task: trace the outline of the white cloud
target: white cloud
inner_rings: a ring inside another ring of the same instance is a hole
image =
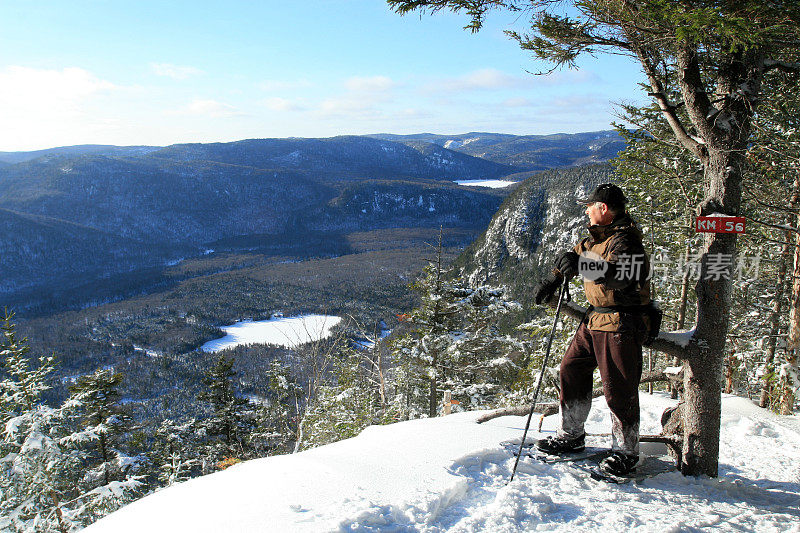
[[[271,110],[276,111],[300,111],[304,109],[304,107],[298,103],[284,98],[276,97],[272,97],[261,100],[261,104]]]
[[[384,76],[362,77],[356,76],[350,78],[345,82],[345,86],[349,91],[358,92],[367,92],[371,93],[388,91],[395,87],[396,84],[391,78]]]
[[[434,116],[430,111],[426,111],[416,108],[407,108],[400,111],[399,116],[403,118],[409,119],[414,118],[414,119],[425,118],[429,118]]]
[[[375,116],[377,112],[374,102],[367,100],[363,100],[349,96],[337,98],[330,98],[322,101],[319,106],[319,112],[322,116],[327,117],[337,116],[355,118],[365,118],[371,116]]]
[[[522,97],[518,97],[516,98],[511,98],[504,100],[501,104],[502,107],[512,108],[529,107],[535,105],[530,99]]]
[[[293,90],[312,87],[313,85],[308,79],[299,79],[297,80],[292,80],[288,81],[284,80],[266,80],[257,84],[258,88],[264,91],[272,92],[277,91]]]
[[[554,98],[548,102],[545,108],[556,112],[561,111],[575,111],[579,112],[588,111],[593,111],[599,109],[605,110],[610,106],[609,101],[601,98],[595,95],[579,94]]]
[[[102,91],[109,91],[116,87],[113,83],[100,79],[83,69],[77,68],[65,68],[61,70],[44,70],[18,66],[10,66],[0,71],[0,110],[3,114],[14,111],[19,114],[46,109],[48,112],[56,110],[73,110],[76,105],[87,98]]]
[[[392,79],[385,76],[362,77],[354,76],[345,80],[344,85],[346,90],[343,94],[325,99],[319,104],[318,113],[324,117],[343,117],[373,120],[385,116],[385,111],[381,109],[380,105],[392,101],[392,91],[397,85]]]
[[[565,85],[577,85],[600,82],[599,78],[595,73],[580,71],[572,71],[556,72],[545,75],[537,75],[526,73],[515,76],[493,68],[486,68],[473,71],[461,76],[437,80],[429,84],[426,88],[429,92],[453,92],[476,91],[488,91],[510,89],[532,89],[538,87],[551,87]]]
[[[150,66],[153,72],[157,75],[171,78],[177,80],[183,80],[193,76],[199,75],[205,73],[201,70],[191,66],[183,66],[166,63],[151,63]]]
[[[227,118],[245,115],[235,107],[225,103],[210,99],[203,99],[197,98],[173,114],[201,116],[215,118]]]
[[[580,70],[569,70],[552,72],[551,74],[531,76],[542,84],[551,85],[585,84],[602,82],[601,78],[594,72],[586,69]]]
[[[94,138],[97,132],[107,127],[108,121],[98,117],[93,106],[110,95],[117,95],[122,88],[83,69],[74,67],[60,69],[41,69],[19,66],[8,66],[0,70],[0,122],[3,126],[0,132],[0,150],[20,150],[67,144],[78,144]]]
[[[474,71],[459,77],[443,79],[435,82],[429,85],[429,89],[435,91],[447,91],[490,90],[504,89],[522,86],[526,81],[525,77],[513,76],[493,68],[487,68]]]

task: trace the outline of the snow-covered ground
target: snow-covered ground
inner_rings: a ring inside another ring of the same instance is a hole
[[[456,181],[457,184],[464,186],[476,186],[494,188],[504,188],[519,182],[513,181],[494,179],[491,180],[466,180]]]
[[[513,484],[507,484],[515,457],[500,442],[521,437],[524,417],[503,417],[478,426],[475,412],[369,428],[355,438],[292,455],[255,460],[160,491],[117,511],[87,529],[88,533],[229,532],[330,532],[335,531],[384,532],[476,532],[559,531],[568,532],[652,532],[715,531],[800,532],[800,418],[774,416],[742,398],[726,396],[723,402],[723,420],[719,478],[686,478],[674,471],[637,483],[614,485],[594,481],[565,464],[545,464],[523,458]],[[666,396],[642,394],[642,433],[657,433],[662,410],[672,403]],[[608,411],[602,399],[597,399],[587,429],[594,434],[609,431]],[[557,417],[546,418],[543,434],[552,433]]]
[[[252,344],[273,344],[289,347],[324,338],[330,335],[330,329],[341,321],[340,317],[324,315],[303,315],[289,318],[275,318],[264,321],[244,321],[220,328],[228,334],[222,338],[206,342],[200,349],[206,352],[216,352],[239,345]]]

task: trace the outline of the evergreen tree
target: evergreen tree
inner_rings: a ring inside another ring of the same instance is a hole
[[[121,397],[118,390],[123,378],[122,374],[116,373],[109,369],[98,369],[95,373],[80,377],[70,389],[71,395],[67,403],[79,419],[80,430],[66,437],[62,441],[80,450],[84,466],[83,475],[78,485],[82,493],[76,500],[81,502],[81,516],[85,526],[135,499],[142,488],[141,479],[137,474],[143,463],[143,458],[129,456],[125,451],[125,440],[132,426],[132,418],[119,403]]]
[[[3,321],[0,351],[8,377],[0,383],[0,400],[2,407],[0,421],[4,430],[0,448],[0,528],[4,531],[36,532],[41,531],[71,531],[80,524],[75,512],[63,503],[73,497],[75,473],[80,468],[79,459],[62,445],[61,438],[69,432],[66,426],[68,418],[64,409],[53,409],[42,402],[41,394],[50,388],[47,380],[55,368],[52,358],[40,358],[38,367],[31,370],[26,339],[17,340],[12,321],[13,315],[6,312]]]
[[[182,424],[169,419],[162,421],[155,433],[153,449],[150,455],[150,462],[157,467],[157,479],[160,487],[167,487],[186,480],[199,474],[199,466],[200,462],[195,440],[196,423],[194,419]]]
[[[425,405],[426,416],[433,417],[437,415],[439,407],[438,390],[442,379],[441,370],[442,359],[445,352],[452,343],[454,333],[459,330],[460,318],[447,296],[448,286],[445,281],[445,272],[441,264],[441,254],[438,254],[437,262],[429,265],[423,270],[423,276],[412,285],[412,289],[420,294],[421,304],[413,310],[408,318],[411,327],[406,338],[396,342],[395,359],[402,359],[400,378],[406,380],[400,386],[406,407],[403,418],[412,417],[418,413],[417,409]]]
[[[249,437],[250,448],[253,456],[258,457],[289,453],[297,433],[297,415],[299,411],[299,404],[303,391],[291,375],[289,368],[278,360],[272,360],[266,372],[268,387],[266,398],[261,406],[255,412],[255,427]]]
[[[68,434],[68,415],[63,408],[55,409],[42,404],[38,404],[29,410],[5,421],[5,431],[1,445],[4,455],[0,463],[0,529],[23,532],[70,531],[85,524],[83,517],[83,504],[75,499],[76,472],[80,472],[82,465],[79,455],[64,444],[64,435]]]
[[[763,354],[756,372],[762,380],[761,405],[771,407],[778,412],[790,414],[800,397],[800,377],[798,373],[798,346],[800,342],[800,206],[800,104],[797,79],[780,71],[772,71],[765,78],[765,83],[777,97],[765,101],[760,107],[754,125],[754,142],[748,153],[750,169],[744,195],[749,217],[760,230],[754,244],[766,250],[775,250],[771,255],[775,260],[766,262],[764,266],[771,269],[773,284],[760,291],[768,296],[768,300],[758,308],[761,314],[770,316],[768,322],[755,337],[759,341],[759,351]],[[796,50],[786,51],[785,59],[797,61],[798,56]],[[778,351],[778,340],[784,340],[782,350]]]
[[[36,368],[31,368],[28,352],[27,339],[17,339],[13,321],[14,314],[5,310],[0,327],[0,355],[3,359],[4,370],[8,378],[0,383],[0,415],[5,419],[31,410],[41,399],[41,394],[50,388],[47,382],[48,376],[54,371],[54,361],[52,357],[40,357]]]
[[[248,436],[254,426],[252,411],[248,400],[237,396],[232,379],[237,374],[233,369],[235,358],[227,358],[223,353],[214,365],[205,374],[203,381],[205,388],[197,398],[210,404],[212,412],[210,417],[199,422],[207,439],[206,446],[204,472],[209,471],[212,465],[219,465],[225,460],[241,460],[248,457],[249,450],[247,446]]]
[[[452,307],[460,318],[460,327],[445,352],[441,364],[443,377],[442,388],[451,392],[453,400],[465,408],[485,408],[493,404],[498,396],[508,392],[519,371],[519,364],[523,359],[527,348],[515,336],[501,331],[499,325],[504,314],[521,309],[518,303],[508,300],[505,289],[485,286],[474,288],[456,285],[449,288],[448,296],[452,301]]]
[[[517,374],[517,364],[523,357],[525,350],[522,344],[511,335],[500,333],[497,325],[502,315],[520,307],[515,302],[509,301],[503,289],[487,287],[470,288],[465,283],[445,281],[445,274],[440,260],[425,267],[422,277],[411,287],[420,292],[421,304],[405,317],[404,331],[396,335],[393,344],[393,351],[396,367],[392,373],[395,395],[391,408],[392,415],[404,419],[425,415],[436,416],[439,411],[441,392],[446,390],[452,394],[452,400],[465,407],[487,407],[499,393],[508,391]]]
[[[730,393],[738,390],[749,395],[760,388],[759,379],[763,381],[762,406],[770,405],[777,411],[789,412],[785,399],[794,397],[789,382],[792,365],[775,356],[778,340],[785,339],[790,305],[787,295],[792,289],[787,270],[792,262],[793,239],[798,199],[798,145],[796,135],[798,100],[792,79],[780,72],[772,72],[763,79],[769,93],[781,96],[762,105],[754,120],[754,140],[748,152],[748,165],[743,175],[744,191],[742,214],[749,219],[747,233],[739,238],[738,256],[729,269],[734,284],[724,371],[724,391]],[[668,322],[673,321],[677,330],[692,322],[689,282],[696,282],[699,272],[698,254],[703,241],[693,228],[694,206],[700,201],[702,169],[699,161],[679,144],[668,141],[669,126],[654,104],[641,108],[625,105],[621,116],[625,123],[635,125],[635,131],[619,125],[618,130],[629,140],[629,146],[614,162],[624,182],[623,186],[632,201],[632,211],[654,243],[654,289]]]

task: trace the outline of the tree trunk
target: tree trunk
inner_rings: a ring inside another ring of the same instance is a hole
[[[99,447],[101,452],[101,456],[103,461],[103,470],[104,482],[107,486],[110,482],[110,478],[108,470],[108,458],[106,438],[104,433],[101,433],[99,437]]]
[[[798,350],[800,350],[800,234],[796,234],[795,239],[793,268],[792,273],[792,289],[790,301],[788,334],[786,356],[786,363],[789,367],[788,381],[781,380],[780,400],[779,413],[787,415],[792,414],[795,401],[794,392],[791,385],[791,377],[792,369],[797,376],[798,358]],[[796,217],[796,224],[800,224],[800,212]]]
[[[685,327],[686,315],[688,296],[691,278],[691,273],[689,268],[685,266],[682,278],[681,285],[681,289],[677,315],[675,329],[680,330]],[[691,233],[687,237],[686,246],[684,250],[684,265],[688,265],[691,253]],[[689,232],[693,232],[693,225],[691,217],[687,224]],[[676,365],[681,363],[676,362]]]
[[[387,405],[386,390],[386,385],[385,374],[383,368],[383,346],[376,340],[377,358],[375,364],[378,375],[379,383],[378,393],[381,409],[385,409]]]
[[[765,370],[773,369],[774,365],[777,341],[780,330],[780,318],[783,311],[783,302],[785,289],[787,269],[792,253],[792,235],[788,230],[785,234],[785,240],[779,262],[779,267],[776,279],[776,291],[771,314],[771,326],[765,364]],[[759,407],[768,408],[773,382],[768,373],[762,379],[762,387],[759,402]],[[790,206],[796,204],[799,183],[796,179]],[[787,215],[787,222],[790,226],[792,222],[792,215]]]
[[[429,386],[429,417],[433,418],[437,416],[438,411],[437,392],[437,380],[435,376],[431,376]],[[434,357],[434,366],[435,368],[436,361]]]
[[[429,388],[429,416],[432,418],[438,415],[437,386],[438,353],[435,350],[432,355],[431,374]],[[441,295],[441,287],[443,270],[442,261],[443,228],[441,226],[438,238],[436,265],[436,280],[435,291],[437,295]],[[439,327],[443,320],[440,313],[440,300],[437,299],[434,309],[434,321],[433,331],[436,332],[436,328]]]
[[[736,234],[707,234],[701,261],[700,278],[696,284],[697,302],[697,316],[696,331],[690,346],[690,356],[684,367],[684,434],[681,470],[686,475],[705,475],[716,477],[718,468],[721,410],[722,374],[731,303],[733,262],[736,251]],[[741,170],[743,166],[743,151],[732,143],[726,149],[710,149],[708,162],[705,168],[707,186],[705,199],[700,207],[700,215],[715,213],[738,214],[741,200]],[[726,275],[721,275],[713,268],[724,261],[730,266]]]
[[[688,295],[691,278],[691,273],[689,267],[685,266],[681,283],[681,289],[677,316],[676,321],[675,330],[682,330],[685,326],[687,305],[688,301]],[[684,265],[688,264],[691,252],[691,235],[687,235],[686,246],[684,252]],[[671,399],[678,399],[678,388],[670,381],[670,395]],[[680,358],[675,357],[673,362],[674,366],[682,366],[683,363]],[[693,231],[691,217],[687,224],[689,232]]]

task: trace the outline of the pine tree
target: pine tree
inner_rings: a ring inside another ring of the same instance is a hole
[[[417,398],[426,398],[428,417],[437,416],[439,405],[438,391],[442,379],[441,365],[444,354],[453,341],[453,333],[459,330],[460,319],[455,308],[448,301],[444,270],[441,263],[441,256],[439,252],[436,263],[429,264],[423,271],[423,276],[411,287],[420,294],[421,303],[409,316],[411,327],[410,338],[397,344],[396,354],[404,356],[407,373],[405,377],[408,381],[402,385],[409,407],[416,404]],[[416,381],[420,378],[426,382],[426,386]]]
[[[262,405],[255,413],[256,427],[251,433],[249,440],[253,455],[257,457],[290,453],[297,433],[297,427],[299,406],[303,393],[302,387],[297,384],[288,366],[277,360],[272,360],[266,371],[268,386],[266,397]]]
[[[526,351],[524,344],[511,334],[501,332],[499,324],[503,315],[521,309],[518,303],[508,300],[505,289],[485,286],[473,288],[462,285],[449,286],[448,297],[452,302],[451,307],[460,318],[459,330],[455,331],[452,341],[444,353],[441,364],[443,378],[442,388],[452,393],[452,399],[464,408],[485,408],[491,406],[500,395],[508,392],[519,371],[519,365]]]
[[[798,373],[798,346],[800,342],[800,251],[800,153],[800,101],[797,78],[776,70],[766,76],[765,83],[777,97],[765,101],[760,108],[754,124],[754,142],[747,156],[751,167],[749,183],[745,188],[745,203],[749,208],[749,216],[762,230],[756,244],[766,249],[774,249],[774,283],[763,292],[770,294],[768,326],[763,328],[766,332],[757,336],[761,341],[760,346],[764,354],[757,371],[762,380],[761,406],[769,406],[781,413],[790,414],[800,397],[800,377]],[[785,59],[797,61],[797,51],[787,51]],[[778,339],[785,339],[785,349],[778,353]]]
[[[509,389],[517,374],[517,364],[523,357],[525,350],[522,344],[511,335],[500,333],[497,325],[502,315],[519,308],[518,304],[507,299],[504,289],[485,287],[472,288],[462,281],[447,281],[439,252],[437,259],[425,268],[422,277],[411,286],[420,293],[421,304],[404,318],[403,332],[395,336],[392,349],[396,366],[392,373],[395,395],[390,410],[393,416],[405,419],[425,415],[430,417],[438,415],[440,403],[440,392],[449,391],[453,400],[466,408],[487,407],[498,394]]]
[[[204,472],[209,471],[213,465],[219,465],[224,461],[247,459],[249,451],[247,445],[248,436],[254,426],[252,411],[248,400],[237,396],[232,379],[237,374],[233,369],[236,360],[232,357],[228,359],[223,353],[214,365],[205,374],[203,381],[205,388],[197,398],[206,402],[211,406],[212,413],[210,417],[199,422],[207,439]]]
[[[0,357],[3,358],[5,373],[9,377],[0,384],[0,415],[5,419],[31,410],[41,399],[41,394],[50,388],[47,384],[48,376],[54,371],[54,359],[50,357],[40,357],[36,368],[31,368],[28,352],[27,339],[17,339],[13,322],[14,314],[5,310],[0,327]]]
[[[754,120],[754,141],[748,151],[748,164],[743,175],[744,191],[742,214],[749,219],[747,233],[739,237],[738,256],[730,269],[733,293],[724,369],[724,392],[731,393],[738,389],[749,395],[762,387],[761,404],[785,412],[791,411],[791,400],[787,411],[786,400],[794,395],[788,377],[792,366],[776,357],[778,340],[785,339],[790,306],[787,268],[791,267],[796,214],[800,190],[797,179],[798,167],[797,119],[798,99],[795,84],[785,73],[772,72],[763,79],[769,93],[781,96],[763,104]],[[699,161],[679,144],[668,141],[669,126],[653,104],[642,108],[626,105],[621,116],[625,123],[635,125],[635,131],[619,124],[618,129],[628,140],[630,146],[614,161],[632,205],[632,211],[655,243],[653,285],[668,322],[674,321],[677,330],[691,323],[689,282],[695,282],[700,273],[697,257],[703,242],[693,228],[694,209],[702,193],[702,168]],[[683,256],[676,256],[685,245]],[[683,233],[686,239],[675,239]]]
[[[68,416],[62,408],[55,409],[39,403],[33,408],[4,422],[6,430],[2,442],[4,457],[0,463],[0,529],[26,532],[45,531],[70,531],[83,525],[81,503],[74,500],[76,478],[74,473],[80,471],[82,464],[79,456],[65,446],[63,439],[68,432],[67,426]]]
[[[72,497],[75,478],[73,473],[80,466],[75,455],[69,453],[61,443],[61,437],[69,432],[66,427],[67,418],[64,409],[53,409],[42,402],[41,394],[49,388],[48,380],[54,369],[53,358],[40,358],[38,367],[31,370],[26,339],[17,340],[12,321],[14,315],[6,312],[3,321],[0,351],[8,377],[0,383],[0,400],[2,407],[0,421],[4,430],[0,450],[0,529],[25,532],[48,531],[69,532],[80,523],[64,502]]]
[[[199,474],[199,459],[195,441],[196,421],[193,419],[187,422],[180,424],[170,419],[162,421],[155,433],[153,449],[150,454],[150,462],[157,467],[157,478],[160,487],[167,487],[186,480]]]
[[[130,456],[125,453],[124,440],[131,428],[132,419],[119,403],[121,397],[118,389],[124,376],[109,369],[99,369],[92,374],[80,377],[70,389],[71,395],[67,403],[79,419],[80,430],[64,438],[63,442],[75,447],[81,451],[84,464],[84,472],[79,484],[82,494],[75,500],[81,502],[81,515],[84,525],[91,523],[135,499],[142,488],[141,477],[136,474],[142,465],[143,458]]]

